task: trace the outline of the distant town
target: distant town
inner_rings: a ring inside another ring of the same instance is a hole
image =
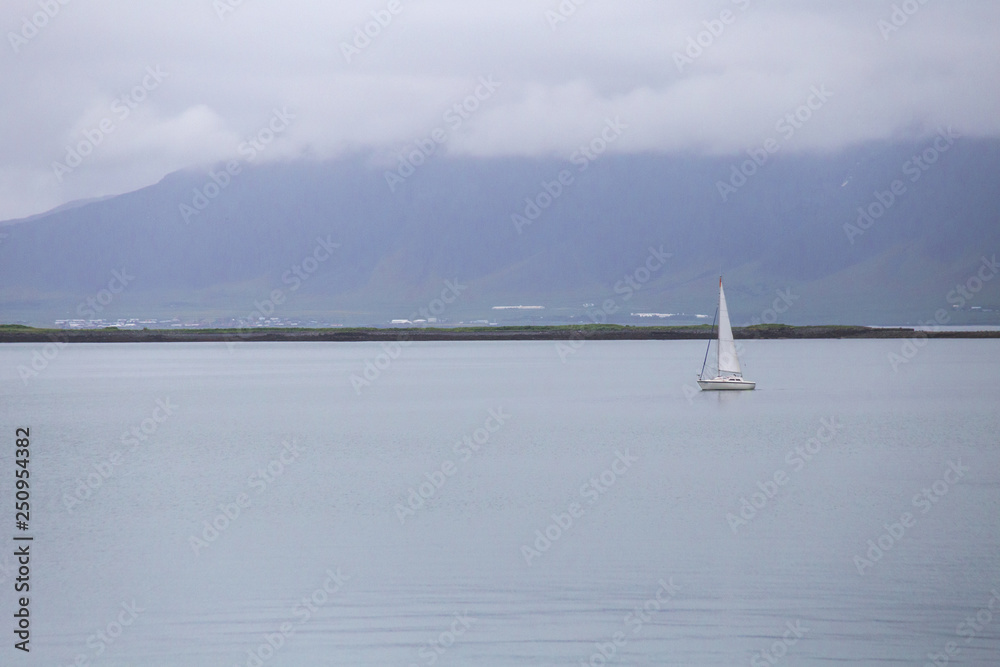
[[[227,329],[250,328],[273,329],[282,328],[323,329],[346,327],[344,323],[314,318],[262,317],[255,320],[233,318],[171,319],[153,318],[58,319],[54,321],[56,329],[82,330],[115,328],[123,330],[162,329]],[[453,327],[526,325],[541,326],[586,324],[598,321],[589,314],[557,315],[527,314],[544,312],[545,306],[494,306],[492,310],[507,314],[505,319],[475,319],[456,321],[444,318],[431,317],[414,319],[402,318],[373,322],[366,326],[382,328],[390,327],[411,328],[429,327],[448,328]],[[632,312],[608,319],[610,323],[639,325],[658,319],[669,326],[711,323],[712,316],[704,314]],[[951,311],[975,314],[998,313],[1000,308],[977,306],[960,308],[954,305]],[[734,325],[745,326],[762,323],[758,320]],[[595,304],[585,303],[583,308],[592,308]]]
[[[115,328],[124,330],[161,329],[220,329],[243,328],[297,328],[320,329],[345,327],[345,324],[317,319],[269,317],[250,320],[233,318],[193,319],[122,318],[118,319],[64,319],[54,320],[55,328],[77,330]],[[388,322],[374,323],[370,326],[410,327],[431,326],[500,326],[497,322],[486,319],[454,322],[431,317],[426,319],[393,319]]]
[[[153,318],[133,318],[59,319],[54,322],[55,328],[77,330],[115,328],[124,330],[163,329],[298,328],[313,328],[320,329],[344,327],[343,323],[311,318],[263,317],[254,320],[234,318],[171,319]],[[499,322],[495,319],[475,319],[456,321],[444,318],[428,317],[415,319],[399,318],[383,322],[374,322],[370,326],[383,327],[451,327],[474,326],[502,326],[510,321]],[[675,313],[630,313],[621,319],[631,318],[635,322],[652,319],[673,319],[681,325],[711,318],[707,315]],[[584,315],[552,316],[530,315],[529,319],[538,320],[537,325],[590,323],[594,318]],[[492,311],[507,311],[522,312],[527,311],[536,312],[545,310],[545,306],[495,306]],[[582,304],[591,308],[594,304]]]
[[[56,329],[92,329],[115,328],[127,330],[156,329],[238,328],[243,327],[268,328],[331,328],[343,325],[320,320],[275,318],[263,318],[254,322],[232,318],[213,319],[183,320],[177,318],[167,319],[150,318],[146,319],[131,318],[115,319],[63,319],[55,320]]]

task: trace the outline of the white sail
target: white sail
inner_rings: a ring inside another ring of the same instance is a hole
[[[720,279],[719,307],[718,352],[718,371],[720,375],[729,374],[742,375],[732,331],[721,278]]]
[[[711,345],[706,350],[706,362],[703,366],[698,382],[701,389],[708,391],[752,390],[756,387],[756,383],[743,378],[732,330],[721,278],[720,276],[719,291],[717,360],[716,377],[706,377],[707,360]]]

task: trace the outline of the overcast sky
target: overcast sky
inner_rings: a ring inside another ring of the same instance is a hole
[[[447,153],[483,155],[547,155],[568,159],[577,147],[599,136],[609,118],[626,126],[609,150],[714,153],[738,153],[775,139],[783,151],[832,150],[873,139],[916,139],[949,124],[964,136],[1000,136],[1000,2],[993,0],[896,0],[858,0],[562,0],[369,0],[326,2],[299,0],[4,0],[0,13],[5,39],[0,51],[0,220],[41,212],[71,200],[131,191],[178,169],[250,156],[244,141],[273,125],[275,139],[254,155],[254,162],[293,157],[327,158],[361,150],[386,159],[441,127]],[[447,111],[478,91],[461,116]],[[66,151],[81,146],[79,164]],[[799,120],[778,124],[798,109]]]

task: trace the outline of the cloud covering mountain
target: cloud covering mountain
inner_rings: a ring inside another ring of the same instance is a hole
[[[269,309],[281,317],[312,317],[345,324],[383,324],[426,311],[445,320],[520,320],[541,315],[546,322],[612,321],[647,324],[662,321],[634,318],[634,312],[712,314],[719,271],[725,272],[734,322],[891,324],[927,322],[943,309],[951,322],[995,322],[1000,304],[1000,282],[991,273],[1000,244],[1000,194],[996,187],[1000,141],[960,138],[947,130],[915,144],[877,143],[826,154],[768,152],[767,144],[742,156],[620,155],[596,145],[570,159],[430,155],[420,164],[384,163],[369,153],[332,160],[259,164],[247,158],[175,174],[136,192],[66,208],[0,228],[0,307],[5,319],[47,324],[60,317],[247,317]],[[619,129],[612,122],[595,134],[609,147]],[[495,311],[494,306],[542,305],[545,311]],[[447,292],[447,309],[431,306]]]
[[[667,3],[632,0],[610,3],[564,0],[473,3],[450,0],[375,0],[347,3],[210,1],[67,3],[44,0],[12,0],[0,9],[7,45],[0,69],[7,93],[0,102],[0,219],[40,213],[70,201],[127,192],[156,182],[171,171],[240,158],[241,147],[263,142],[274,110],[288,109],[295,119],[259,153],[259,162],[300,158],[330,160],[365,152],[392,164],[439,128],[449,131],[438,151],[451,157],[521,157],[565,159],[590,142],[608,119],[619,118],[630,127],[609,150],[614,154],[736,155],[784,135],[778,126],[790,116],[800,125],[780,146],[784,153],[831,153],[877,141],[923,141],[950,124],[968,138],[1000,137],[998,33],[1000,6],[991,1],[923,2],[744,0]],[[475,95],[484,77],[499,83],[487,97]],[[829,91],[821,108],[809,109],[816,88]]]

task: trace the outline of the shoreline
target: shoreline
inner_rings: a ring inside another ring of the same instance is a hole
[[[128,330],[113,328],[77,330],[35,328],[18,325],[0,325],[0,343],[64,342],[69,343],[234,342],[390,342],[403,340],[416,342],[469,341],[571,340],[576,339],[601,340],[706,340],[713,337],[711,326],[642,327],[622,325],[515,326],[493,327],[420,328],[236,329],[156,329]],[[903,327],[890,328],[855,326],[795,326],[774,324],[733,328],[734,338],[744,340],[855,339],[957,338],[964,339],[1000,338],[1000,331],[925,331]]]

